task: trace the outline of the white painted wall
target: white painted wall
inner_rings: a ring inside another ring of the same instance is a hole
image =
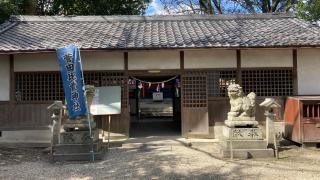
[[[88,52],[83,52],[82,51],[81,56],[83,67],[84,70],[124,70],[124,53],[122,52],[97,52],[92,51]]]
[[[14,70],[15,72],[34,71],[57,71],[59,70],[57,61],[55,53],[33,53],[29,54],[20,54],[14,55]]]
[[[200,68],[232,68],[237,67],[236,52],[236,50],[217,50],[211,49],[213,50],[199,50],[185,51],[184,54],[184,65],[185,69]]]
[[[164,50],[160,51],[145,51],[129,52],[128,55],[128,69],[131,70],[140,70],[161,69],[180,69],[180,55],[179,51],[169,51]]]
[[[271,49],[273,50],[265,49],[257,49],[255,50],[251,49],[249,50],[241,50],[241,67],[248,67],[246,68],[255,67],[292,67],[293,65],[292,50],[290,49]]]
[[[33,53],[31,54],[20,54],[14,55],[15,62],[14,63],[14,71],[18,72],[29,71],[59,71],[58,64],[56,58],[56,53]],[[124,58],[122,52],[96,52],[81,52],[81,57],[83,65],[84,70],[124,70]]]
[[[298,94],[301,95],[320,95],[320,69],[319,71],[320,65],[320,49],[299,49],[297,52],[297,60],[298,82]]]
[[[7,55],[0,55],[0,101],[9,101],[10,99],[10,65],[9,56]]]

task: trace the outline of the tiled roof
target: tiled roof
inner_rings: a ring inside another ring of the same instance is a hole
[[[66,17],[50,16],[13,16],[9,22],[0,25],[0,52],[21,51],[31,51],[52,50],[73,43],[77,44],[83,49],[149,49],[172,48],[240,48],[271,47],[307,47],[320,46],[320,27],[299,19],[292,15],[288,14],[257,14],[255,15],[188,16],[84,16]]]

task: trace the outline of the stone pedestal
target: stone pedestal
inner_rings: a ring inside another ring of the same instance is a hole
[[[262,134],[262,130],[259,128],[258,127],[254,128],[232,128],[225,126],[223,129],[223,134],[226,139],[229,140],[232,138],[232,140],[262,140],[263,138]]]
[[[91,161],[94,155],[94,160],[101,160],[103,157],[105,150],[104,146],[103,148],[102,140],[99,140],[99,133],[98,129],[93,129],[92,134],[92,139],[91,139],[89,131],[77,131],[63,132],[60,134],[61,138],[61,142],[60,143],[55,145],[53,151],[54,151],[53,156],[54,161]],[[92,152],[93,149],[93,154]]]
[[[231,146],[232,144],[233,156],[235,158],[245,158],[243,159],[252,158],[257,158],[274,157],[274,150],[272,149],[268,149],[267,146],[268,145],[267,140],[263,139],[262,131],[260,128],[256,127],[249,128],[239,127],[236,128],[230,127],[225,126],[223,129],[223,134],[225,139],[220,143],[220,146],[221,150],[220,150],[222,157],[226,158],[231,156]]]
[[[68,132],[73,131],[89,131],[90,127],[89,126],[89,120],[88,122],[87,118],[80,118],[82,119],[71,120],[67,120],[63,126],[64,130]],[[95,129],[96,128],[96,124],[95,122],[91,120],[90,123],[91,129]]]

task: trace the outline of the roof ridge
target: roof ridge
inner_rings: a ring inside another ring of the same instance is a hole
[[[127,15],[105,16],[29,16],[27,15],[11,16],[10,21],[12,22],[16,21],[25,22],[53,22],[51,21],[60,22],[66,22],[70,21],[75,22],[80,21],[78,22],[92,21],[96,22],[115,21],[150,21],[183,20],[223,20],[246,19],[262,19],[285,18],[295,18],[295,15],[291,13],[260,13],[258,14],[236,14],[214,15],[161,15],[151,16],[131,15]]]
[[[0,34],[1,34],[13,27],[19,23],[17,22],[11,22],[7,21],[1,24],[0,25]]]

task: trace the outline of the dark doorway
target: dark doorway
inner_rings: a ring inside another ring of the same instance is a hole
[[[130,133],[130,137],[162,136],[166,136],[181,135],[181,109],[180,86],[180,76],[158,76],[132,76],[129,81],[130,114],[131,116]]]

